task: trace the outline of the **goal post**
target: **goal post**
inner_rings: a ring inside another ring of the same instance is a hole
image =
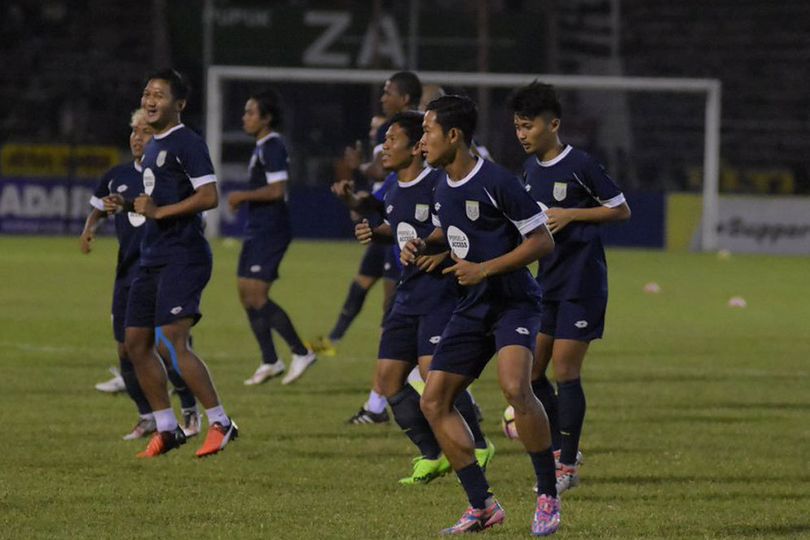
[[[454,86],[515,88],[527,84],[536,79],[561,89],[578,90],[687,93],[705,96],[703,155],[702,209],[700,244],[702,251],[717,250],[717,226],[718,220],[721,111],[721,81],[710,79],[536,74],[418,71],[422,83]],[[206,91],[206,138],[215,170],[221,171],[223,116],[223,101],[224,83],[228,81],[252,81],[312,83],[379,84],[390,76],[391,70],[359,70],[215,65],[208,68]],[[215,237],[219,235],[219,211],[211,211],[208,218],[208,235]]]

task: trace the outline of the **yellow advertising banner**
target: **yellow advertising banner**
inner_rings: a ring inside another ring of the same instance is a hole
[[[63,178],[67,177],[84,178],[97,178],[122,160],[119,150],[114,146],[53,145],[13,144],[5,144],[0,151],[0,174],[7,177]]]

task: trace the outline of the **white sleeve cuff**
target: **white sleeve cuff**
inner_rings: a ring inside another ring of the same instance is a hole
[[[439,219],[435,214],[431,214],[431,218],[432,224],[436,227],[440,228],[442,227],[441,223]]]
[[[516,221],[512,221],[512,222],[523,236],[535,230],[541,226],[546,224],[548,219],[545,212],[541,212],[531,217],[524,220]]]
[[[100,211],[105,211],[105,209],[103,201],[99,198],[95,196],[92,196],[89,202],[91,206]]]
[[[266,172],[266,180],[267,184],[272,184],[277,182],[284,181],[288,180],[288,172],[285,170],[279,170],[281,171],[270,172]]]
[[[216,175],[211,174],[203,176],[194,178],[189,178],[190,181],[195,190],[206,184],[213,183],[217,181]]]
[[[626,202],[625,197],[622,192],[620,194],[612,198],[605,201],[600,201],[601,205],[608,208],[615,208],[621,205]]]

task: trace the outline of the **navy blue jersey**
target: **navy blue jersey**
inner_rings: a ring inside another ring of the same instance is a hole
[[[127,285],[133,279],[138,266],[140,255],[140,244],[142,239],[146,217],[132,212],[118,212],[114,217],[116,234],[119,245],[116,270],[116,280],[124,280]],[[90,204],[95,208],[104,212],[103,198],[111,194],[121,195],[126,201],[132,201],[143,191],[142,172],[141,166],[136,161],[115,166],[105,173],[101,179],[90,200]]]
[[[431,214],[436,183],[445,176],[438,170],[425,168],[416,178],[408,182],[394,182],[384,195],[386,219],[392,230],[395,240],[397,258],[401,249],[407,242],[416,238],[426,238],[434,229]],[[456,283],[452,279],[442,275],[441,271],[447,264],[430,273],[423,272],[412,264],[403,268],[397,291],[396,301],[399,312],[410,315],[428,314],[441,304],[454,301],[457,295]]]
[[[249,165],[250,176],[249,183],[251,189],[258,189],[270,184],[288,180],[288,154],[283,140],[278,133],[274,132],[258,140]],[[276,236],[290,237],[291,231],[289,209],[285,198],[269,202],[261,202],[251,201],[247,202],[248,210],[248,223],[247,227],[250,234],[259,233]]]
[[[547,207],[571,208],[616,207],[626,202],[624,196],[619,188],[606,172],[603,166],[587,153],[567,145],[559,156],[547,162],[541,162],[535,157],[529,158],[524,165],[524,178],[527,190],[534,199]],[[555,251],[541,259],[537,279],[541,286],[544,300],[560,300],[607,296],[607,270],[604,250],[599,231],[599,223],[574,221],[555,234]]]
[[[164,206],[177,203],[188,198],[200,187],[217,181],[205,141],[197,134],[181,123],[163,134],[155,135],[146,146],[142,161],[143,173],[143,191],[151,196],[157,206]],[[204,234],[204,225],[202,213],[157,220],[147,220],[141,248],[141,266],[160,266],[172,262],[206,262],[211,260],[211,251]]]
[[[475,167],[465,178],[455,181],[445,177],[437,183],[434,207],[434,224],[442,228],[452,251],[459,258],[473,262],[481,262],[495,258],[510,252],[520,244],[523,236],[545,225],[547,218],[537,204],[526,192],[519,179],[503,167],[478,157]],[[459,306],[460,310],[479,302],[540,301],[539,287],[526,267],[509,273],[493,276],[474,286],[465,289]]]

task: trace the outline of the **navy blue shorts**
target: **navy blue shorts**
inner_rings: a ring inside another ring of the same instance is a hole
[[[493,355],[506,346],[518,345],[534,351],[536,336],[540,326],[540,314],[539,305],[532,303],[516,303],[505,307],[490,307],[484,316],[466,311],[460,311],[453,314],[442,335],[434,354],[430,369],[458,374],[477,379]],[[477,311],[481,311],[479,305]]]
[[[117,342],[123,343],[125,339],[125,324],[128,299],[130,288],[130,284],[129,280],[116,280],[114,285],[111,316],[114,337]]]
[[[126,327],[159,327],[184,318],[192,317],[195,324],[201,319],[200,303],[203,290],[210,279],[212,266],[210,261],[200,263],[172,263],[159,267],[141,267],[130,288],[126,317]]]
[[[440,306],[429,313],[420,315],[412,315],[401,313],[396,303],[385,320],[378,352],[378,359],[399,360],[415,364],[421,356],[432,356],[437,345],[441,339],[441,335],[451,316],[455,306],[454,302],[444,306]]]
[[[378,243],[371,243],[367,247],[360,264],[358,274],[370,277],[391,279],[396,281],[399,279],[400,269],[394,258],[394,254],[392,246]]]
[[[542,314],[540,332],[558,339],[566,339],[587,342],[601,338],[603,334],[607,301],[607,297],[598,297],[555,301],[545,299],[542,303]]]
[[[241,278],[257,279],[267,282],[272,282],[279,278],[278,268],[291,241],[290,237],[275,238],[266,236],[253,236],[244,240],[240,256],[237,275]]]

